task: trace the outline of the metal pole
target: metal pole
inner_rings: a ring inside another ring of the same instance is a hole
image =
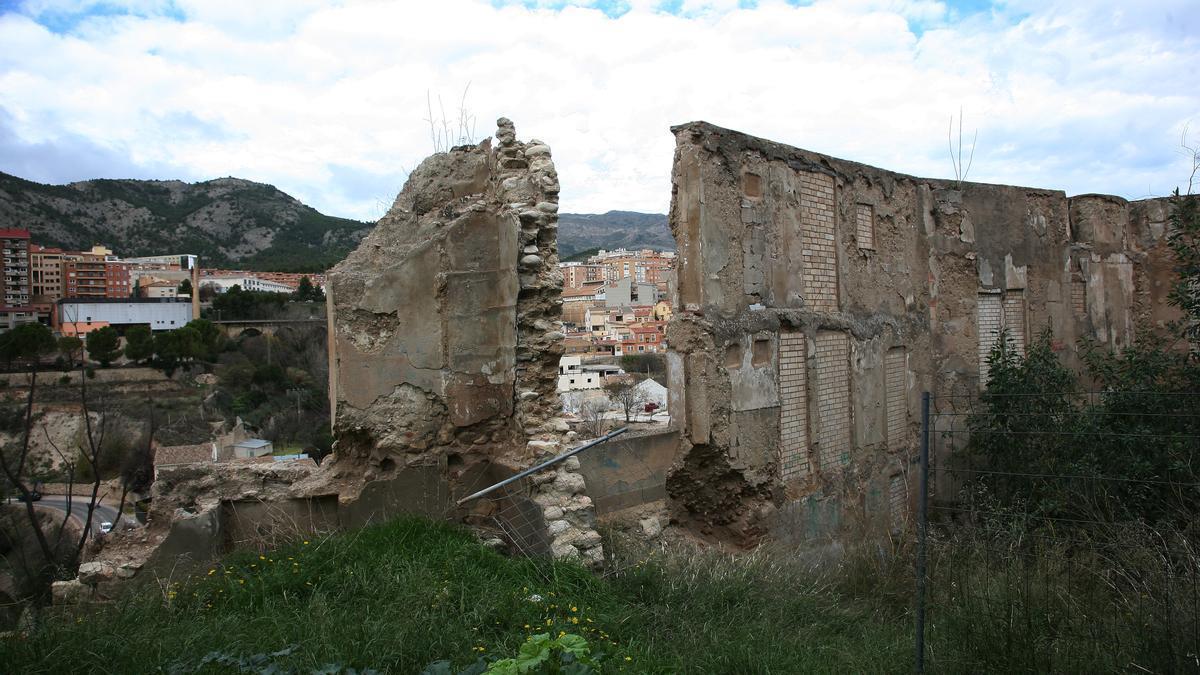
[[[924,673],[925,641],[925,613],[927,528],[928,522],[927,504],[928,498],[929,450],[930,429],[929,424],[931,394],[927,390],[922,396],[920,452],[919,458],[920,466],[917,522],[918,532],[916,567],[916,601],[915,672]]]
[[[610,433],[564,453],[533,467],[525,470],[515,475],[457,501],[456,505],[461,505],[469,501],[483,496],[529,475],[568,458],[594,446],[607,441],[627,431],[629,427],[623,427]]]

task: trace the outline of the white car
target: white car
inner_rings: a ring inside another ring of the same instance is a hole
[[[106,534],[110,532],[113,528],[113,523],[106,521],[101,523],[100,524],[99,529],[102,534]]]

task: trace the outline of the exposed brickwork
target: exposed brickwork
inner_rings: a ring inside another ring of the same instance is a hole
[[[841,332],[823,331],[816,336],[816,360],[817,410],[819,424],[820,464],[822,470],[832,470],[843,466],[848,462],[850,446],[850,410],[849,343],[847,335]]]
[[[999,336],[1004,323],[1002,297],[998,294],[979,294],[977,308],[977,317],[979,345],[978,353],[980,386],[985,387],[988,380],[988,358]]]
[[[903,447],[906,443],[907,412],[906,397],[906,354],[904,348],[896,348],[889,351],[885,358],[887,433],[888,448],[894,448]]]
[[[866,204],[858,204],[856,207],[856,241],[858,248],[866,250],[875,250],[874,206]]]
[[[780,454],[780,474],[784,481],[805,477],[809,474],[806,381],[806,340],[803,332],[785,332],[780,334],[779,363],[780,395],[780,427],[781,431]]]
[[[668,328],[672,419],[681,433],[679,452],[668,474],[667,491],[672,524],[735,546],[751,546],[764,536],[801,545],[882,533],[914,507],[918,391],[961,397],[979,375],[988,383],[986,360],[1002,332],[1026,351],[1043,326],[1053,328],[1063,365],[1075,369],[1082,364],[1072,345],[1087,335],[1110,347],[1131,343],[1135,324],[1168,321],[1174,313],[1162,300],[1171,265],[1162,256],[1169,201],[1131,202],[1095,194],[1068,199],[1061,191],[918,178],[869,167],[698,122],[672,127],[676,142],[669,223],[679,249],[676,290],[679,304]],[[963,446],[939,437],[931,461],[953,465]],[[957,498],[959,485],[953,480],[939,487],[945,500]],[[797,353],[802,330],[808,354]]]
[[[901,529],[907,521],[909,500],[906,480],[903,474],[895,474],[889,480],[889,506],[893,528]]]
[[[1004,300],[1004,325],[1007,330],[1012,345],[1018,353],[1024,355],[1027,336],[1027,325],[1025,309],[1025,301],[1022,296],[1015,294],[1008,294]]]
[[[988,379],[987,358],[999,338],[1001,329],[1006,329],[1011,346],[1020,354],[1024,354],[1028,334],[1025,300],[1020,290],[1003,296],[999,294],[980,294],[977,309],[977,316],[979,331],[979,367],[981,387],[986,386]]]
[[[809,172],[800,174],[801,193],[800,202],[804,272],[804,292],[808,308],[817,311],[837,311],[837,270],[835,249],[834,188],[833,178],[827,174]]]
[[[1081,317],[1085,316],[1087,312],[1086,293],[1086,283],[1081,279],[1073,279],[1071,283],[1071,296],[1072,310],[1076,317]]]

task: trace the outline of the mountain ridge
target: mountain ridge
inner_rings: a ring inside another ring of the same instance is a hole
[[[320,272],[344,258],[374,225],[370,223],[323,214],[272,185],[234,177],[225,177],[191,183],[180,180],[92,179],[57,185],[39,183],[0,171],[0,226],[29,228],[36,244],[73,249],[86,249],[95,244],[107,245],[123,256],[187,253],[200,255],[206,266],[301,272]],[[604,214],[560,214],[559,245],[562,258],[592,248],[675,249],[664,215],[614,210]]]

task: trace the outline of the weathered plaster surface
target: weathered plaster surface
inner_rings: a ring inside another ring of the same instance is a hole
[[[1087,195],[1069,199],[1060,191],[921,179],[829,157],[697,122],[678,126],[670,223],[679,248],[677,313],[668,328],[671,402],[683,441],[668,484],[675,521],[728,541],[752,544],[769,531],[805,538],[825,536],[846,527],[885,529],[904,523],[921,390],[963,395],[980,390],[982,359],[1002,328],[1022,344],[1048,328],[1067,363],[1075,364],[1074,343],[1084,336],[1115,347],[1130,343],[1139,320],[1162,324],[1173,316],[1164,301],[1170,270],[1163,257],[1165,209],[1161,199],[1130,203],[1115,197]]]
[[[563,336],[561,329],[561,277],[557,270],[558,179],[549,147],[540,141],[518,142],[512,122],[501,119],[494,139],[431,156],[414,171],[393,206],[355,251],[328,274],[331,342],[331,393],[337,472],[361,474],[365,482],[391,481],[413,467],[439,467],[453,494],[465,493],[481,465],[492,465],[511,473],[563,450],[569,427],[558,415],[556,381]],[[557,557],[582,556],[596,562],[603,556],[592,523],[592,509],[577,471],[561,468],[536,484],[531,503],[544,507],[545,547]]]

